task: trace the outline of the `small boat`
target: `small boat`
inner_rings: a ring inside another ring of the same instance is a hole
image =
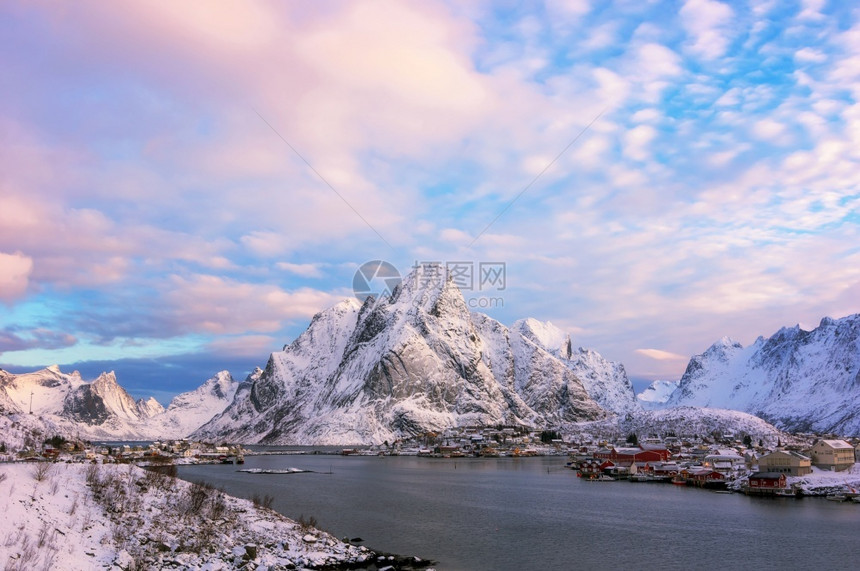
[[[611,481],[615,481],[615,479],[605,474],[598,475],[594,474],[589,477],[583,479],[586,481],[599,481],[604,482]]]
[[[686,486],[687,482],[685,478],[679,474],[679,475],[674,476],[670,482],[674,485],[682,486]]]
[[[778,497],[796,497],[797,493],[793,490],[789,488],[779,488],[774,491],[774,495]]]
[[[849,498],[843,494],[839,493],[835,494],[832,494],[825,497],[829,501],[844,502],[849,500]]]

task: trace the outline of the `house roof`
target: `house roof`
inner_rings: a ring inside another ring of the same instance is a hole
[[[649,443],[640,443],[640,448],[643,450],[647,450],[662,451],[667,450],[666,446],[660,442],[660,444],[654,443]]]
[[[761,457],[760,460],[763,460],[771,456],[778,454],[787,455],[800,459],[810,461],[810,458],[800,453],[795,451],[783,450],[776,450]]]
[[[758,472],[750,475],[750,479],[756,478],[757,479],[779,479],[785,475],[777,472]]]
[[[843,440],[822,440],[823,443],[835,449],[853,449],[853,446]]]

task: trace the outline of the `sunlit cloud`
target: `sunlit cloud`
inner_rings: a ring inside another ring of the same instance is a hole
[[[255,362],[300,332],[314,314],[348,295],[355,267],[366,260],[389,259],[405,272],[416,260],[506,261],[511,284],[493,316],[507,323],[529,315],[563,324],[580,342],[624,363],[631,375],[681,375],[684,359],[724,335],[747,339],[793,322],[816,323],[822,315],[856,312],[860,207],[860,26],[857,14],[824,2],[743,4],[705,0],[608,5],[575,0],[535,8],[488,4],[402,3],[317,4],[128,2],[86,3],[74,11],[38,3],[6,3],[2,9],[9,31],[0,42],[0,60],[8,86],[0,95],[0,313],[6,325],[6,352],[22,363],[77,352],[101,363],[130,351],[137,358],[225,352]],[[55,331],[55,322],[68,324],[67,339],[26,332]]]
[[[637,353],[658,361],[687,361],[690,357],[656,349],[637,349],[636,352]]]

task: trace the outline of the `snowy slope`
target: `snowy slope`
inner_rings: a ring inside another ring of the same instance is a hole
[[[127,465],[44,463],[13,463],[0,466],[0,485],[4,514],[0,527],[4,540],[0,545],[0,559],[8,570],[176,569],[215,570],[240,569],[343,569],[362,568],[377,560],[377,555],[368,549],[343,543],[327,533],[291,520],[270,509],[257,506],[252,501],[229,496],[222,492]]]
[[[587,390],[574,365],[585,370],[588,362],[606,369],[595,376],[610,389],[611,382],[628,383],[622,369],[588,353],[574,363],[560,357],[562,340],[551,325],[537,322],[511,330],[486,316],[470,313],[460,291],[449,279],[427,288],[414,272],[389,297],[369,298],[362,304],[352,298],[316,315],[307,330],[281,352],[272,353],[264,373],[245,390],[240,389],[231,405],[193,436],[210,439],[228,439],[248,443],[343,444],[376,443],[454,426],[505,424],[553,424],[598,418],[606,414]]]
[[[664,437],[672,435],[683,438],[708,437],[715,435],[733,434],[739,439],[744,435],[748,435],[756,441],[763,440],[767,445],[775,446],[780,440],[784,443],[790,441],[790,436],[758,417],[740,411],[687,406],[655,411],[642,411],[601,421],[581,423],[564,427],[566,434],[577,435],[585,434],[612,439],[616,439],[634,433],[642,437],[653,436]]]
[[[46,414],[56,414],[63,409],[63,404],[67,395],[85,384],[77,370],[69,375],[61,372],[58,366],[53,365],[45,369],[35,372],[16,375],[0,370],[0,394],[3,398],[3,402],[8,403],[13,407],[11,412],[31,412],[36,415]]]
[[[665,407],[669,399],[681,382],[679,381],[658,380],[653,382],[645,389],[636,396],[641,407],[646,410],[657,410]]]
[[[691,359],[677,389],[666,403],[671,406],[689,405],[735,409],[755,414],[786,430],[860,434],[860,313],[836,320],[825,317],[813,331],[804,331],[797,326],[780,330],[768,339],[760,338],[746,348],[727,338],[718,341],[704,353]]]

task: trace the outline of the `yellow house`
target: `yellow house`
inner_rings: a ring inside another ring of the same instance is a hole
[[[844,470],[850,467],[854,464],[854,448],[848,443],[843,440],[820,440],[812,447],[812,463],[819,468],[836,471]]]
[[[808,457],[793,451],[777,450],[759,458],[759,470],[763,472],[782,473],[794,476],[803,476],[811,473],[811,459]]]

